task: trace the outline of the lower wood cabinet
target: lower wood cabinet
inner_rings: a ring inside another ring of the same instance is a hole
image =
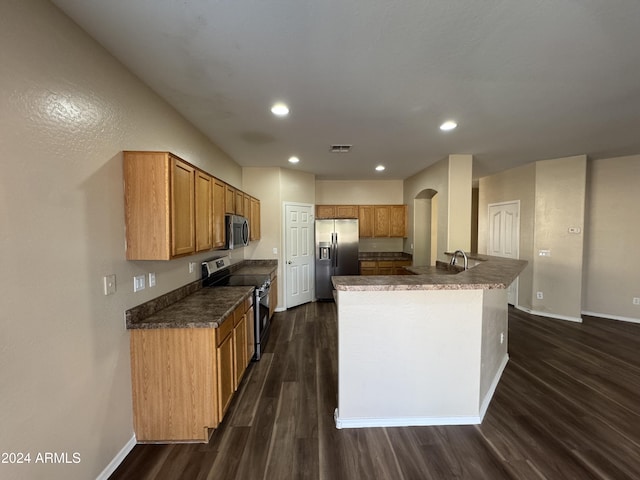
[[[130,336],[134,429],[138,442],[208,442],[209,431],[219,425],[230,404],[253,354],[253,298],[251,294],[218,328],[196,328],[130,329]]]
[[[360,260],[360,275],[398,275],[409,274],[405,267],[413,265],[411,260]]]

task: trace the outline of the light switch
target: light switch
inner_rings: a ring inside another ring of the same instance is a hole
[[[104,295],[110,295],[115,293],[116,291],[116,277],[113,273],[112,275],[108,275],[104,277],[103,276],[104,290]]]
[[[539,256],[550,257],[551,255],[551,251],[547,249],[540,249],[538,253]]]
[[[137,292],[141,290],[145,289],[145,275],[134,276],[134,292]]]
[[[150,288],[155,286],[156,284],[156,280],[155,273],[150,273],[148,274],[149,280],[149,286]]]

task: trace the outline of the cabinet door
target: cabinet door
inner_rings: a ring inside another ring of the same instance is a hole
[[[377,270],[377,274],[380,275],[393,275],[394,273],[394,262],[392,261],[378,261]]]
[[[261,236],[260,229],[260,201],[252,197],[250,199],[251,204],[250,231],[250,241],[259,240]]]
[[[236,190],[231,186],[225,183],[225,213],[230,214],[235,214],[235,210]]]
[[[218,346],[216,350],[216,358],[218,390],[218,419],[222,419],[232,399],[235,389],[234,362],[233,339],[233,334],[229,333]]]
[[[248,365],[253,357],[255,353],[255,329],[254,308],[250,307],[246,313],[246,344],[247,342],[246,357],[245,364]]]
[[[375,261],[360,261],[360,275],[376,275],[377,273],[377,262]]]
[[[374,210],[373,206],[359,206],[358,218],[359,220],[359,237],[373,237],[373,222]]]
[[[126,260],[167,260],[171,259],[170,202],[170,162],[167,154],[160,152],[124,152],[124,178],[126,241]]]
[[[412,262],[407,260],[396,260],[398,261],[394,261],[394,275],[404,275],[411,274],[411,272],[408,272],[404,267],[413,265],[412,264]]]
[[[213,225],[212,202],[213,198],[212,191],[213,180],[209,175],[198,170],[195,175],[195,218],[196,240],[196,251],[198,252],[212,249],[213,245]]]
[[[237,390],[247,365],[246,361],[247,353],[246,354],[247,345],[246,332],[247,334],[246,320],[247,318],[245,313],[240,314],[239,309],[237,314],[240,318],[233,330],[234,350],[234,390]]]
[[[224,222],[225,210],[225,203],[226,187],[225,183],[217,179],[214,179],[213,188],[213,248],[223,248],[225,245],[225,226]]]
[[[390,237],[406,237],[406,205],[390,205]]]
[[[358,205],[335,205],[335,218],[358,218]]]
[[[243,193],[243,215],[249,219],[249,224],[251,227],[251,197],[245,193]]]
[[[171,194],[172,242],[172,256],[194,253],[195,249],[194,204],[194,184],[195,168],[177,158],[172,156]]]
[[[389,237],[390,229],[390,210],[389,206],[382,205],[380,206],[374,206],[374,237]]]
[[[335,205],[316,205],[316,219],[328,219],[335,218]]]
[[[237,215],[246,216],[246,213],[244,211],[244,204],[243,200],[244,196],[242,191],[236,190],[235,197],[235,214]]]

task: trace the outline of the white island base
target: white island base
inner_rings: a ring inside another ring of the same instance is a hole
[[[477,424],[481,423],[508,359],[507,346],[507,329],[508,321],[506,289],[447,289],[367,291],[337,290],[338,329],[338,406],[335,412],[336,428],[345,428]]]

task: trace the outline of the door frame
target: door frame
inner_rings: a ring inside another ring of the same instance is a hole
[[[286,214],[287,206],[296,205],[294,206],[310,207],[310,217],[312,224],[312,230],[313,234],[310,238],[310,250],[312,253],[312,259],[309,271],[309,282],[311,293],[311,301],[315,301],[315,205],[302,202],[291,202],[285,201],[282,205],[282,217],[284,220],[282,223],[282,241],[280,258],[282,259],[283,293],[284,310],[289,308],[287,300],[290,279],[288,273],[286,260],[287,256],[288,228],[288,219]]]
[[[491,224],[491,208],[508,205],[514,205],[517,207],[516,240],[515,244],[516,250],[516,259],[520,259],[520,230],[521,208],[521,203],[519,199],[515,200],[505,201],[500,202],[490,203],[487,206],[487,255],[490,255],[492,225]],[[519,307],[519,275],[511,285],[513,286],[513,291],[514,301],[513,303],[514,307]],[[508,290],[507,292],[507,300],[509,300]]]

